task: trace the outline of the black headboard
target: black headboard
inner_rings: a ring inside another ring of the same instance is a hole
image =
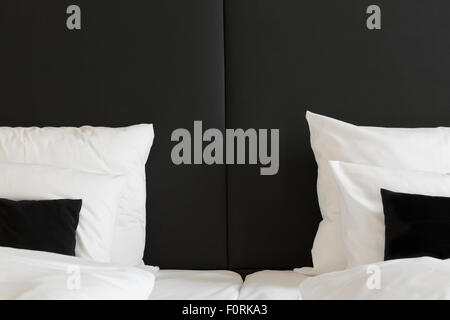
[[[0,9],[0,125],[96,125],[119,126],[143,122],[154,122],[156,136],[148,167],[148,229],[145,262],[165,268],[254,270],[271,268],[286,269],[311,264],[310,250],[320,217],[315,188],[316,167],[309,143],[309,135],[304,116],[307,109],[359,124],[386,126],[450,126],[450,2],[443,0],[322,1],[318,0],[141,0],[123,1],[3,0]],[[204,127],[225,128],[280,128],[280,169],[276,176],[260,176],[258,166],[248,165],[209,166],[205,165],[174,166],[170,159],[171,148],[170,133],[177,128],[192,128],[194,120],[202,120]],[[65,28],[66,9],[71,3],[82,7],[83,23],[82,30],[70,31]],[[374,3],[381,8],[381,30],[368,30],[366,8]]]
[[[203,125],[223,129],[225,122],[224,94],[223,3],[217,0],[142,0],[120,1],[88,0],[4,0],[0,6],[0,76],[1,82],[0,103],[2,110],[0,120],[1,125],[19,126],[72,125],[77,126],[85,124],[111,126],[121,126],[145,122],[154,124],[155,136],[148,167],[147,235],[146,262],[164,268],[227,269],[227,243],[225,166],[176,166],[171,162],[170,153],[173,144],[170,140],[171,132],[177,128],[192,128],[194,120],[203,120]],[[82,30],[71,31],[66,28],[66,7],[76,3],[81,9]]]

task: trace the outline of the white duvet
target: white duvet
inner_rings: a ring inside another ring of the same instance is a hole
[[[147,299],[153,289],[155,278],[155,271],[132,267],[124,267],[92,262],[75,257],[49,253],[0,247],[0,299]]]
[[[300,294],[303,299],[421,299],[450,299],[450,260],[440,260],[427,257],[420,258],[392,260],[369,265],[360,266],[342,271],[328,273],[307,279],[300,284]]]

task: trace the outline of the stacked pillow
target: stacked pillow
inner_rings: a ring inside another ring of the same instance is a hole
[[[306,117],[310,128],[311,144],[318,166],[318,175],[317,188],[319,203],[323,219],[319,227],[312,250],[314,269],[302,271],[317,274],[339,270],[356,265],[384,260],[385,238],[385,225],[381,189],[403,193],[433,196],[450,196],[450,180],[445,174],[450,172],[450,128],[420,128],[414,129],[367,127],[357,126],[319,115],[307,112]],[[405,221],[394,225],[405,227]],[[411,234],[406,235],[402,233],[403,237],[411,239]],[[391,196],[385,201],[393,201]]]
[[[144,124],[122,128],[86,127],[76,128],[12,128],[4,127],[0,128],[0,197],[12,200],[34,200],[81,199],[82,204],[79,214],[79,224],[77,230],[75,255],[97,261],[128,265],[141,264],[145,245],[146,189],[145,166],[154,137],[152,124]]]
[[[330,162],[340,190],[341,225],[347,268],[395,258],[407,258],[423,256],[446,257],[439,252],[450,254],[450,237],[446,228],[450,226],[450,176],[445,174],[417,171],[404,170],[337,162]],[[442,202],[440,213],[434,204],[436,200]]]

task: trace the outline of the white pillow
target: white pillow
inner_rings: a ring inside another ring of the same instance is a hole
[[[76,256],[100,262],[110,262],[110,254],[120,197],[124,184],[124,179],[120,176],[84,172],[71,169],[64,169],[48,166],[10,164],[0,164],[0,198],[15,200],[43,200],[66,199],[82,199],[82,206],[80,212],[79,222],[76,232],[77,238],[75,252]]]
[[[421,128],[413,129],[395,128],[361,127],[319,115],[307,112],[306,117],[309,124],[311,135],[311,144],[318,166],[318,173],[317,188],[319,203],[323,219],[317,232],[312,251],[314,266],[313,273],[317,274],[339,270],[345,268],[346,264],[339,218],[339,193],[328,163],[331,160],[374,165],[392,168],[400,168],[431,171],[443,173],[450,172],[450,128]]]
[[[10,162],[30,164],[51,165],[66,168],[112,174],[119,174],[125,176],[125,184],[119,203],[119,210],[114,235],[113,245],[111,255],[111,261],[116,264],[137,265],[141,263],[145,246],[146,198],[145,166],[154,137],[152,124],[143,124],[122,128],[86,127],[76,128],[65,127],[61,128],[16,128],[0,127],[0,162]]]
[[[331,161],[330,164],[339,186],[341,197],[341,221],[345,252],[349,268],[360,265],[384,261],[385,230],[383,206],[380,190],[381,188],[396,192],[450,197],[450,175],[420,171],[414,171],[395,169]]]

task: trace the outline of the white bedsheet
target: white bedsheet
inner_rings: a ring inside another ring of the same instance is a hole
[[[391,260],[370,265],[360,266],[342,271],[328,273],[306,279],[300,285],[300,291],[303,299],[391,299],[450,299],[450,260],[440,260],[427,257],[422,258]],[[379,276],[379,282],[375,279]]]
[[[308,277],[295,271],[279,271],[265,270],[250,274],[246,278],[242,287],[239,299],[244,300],[298,300],[300,297],[299,286],[301,282],[305,280]]]
[[[243,282],[241,276],[235,272],[227,271],[203,271],[181,270],[160,270],[156,275],[156,281],[154,289],[149,299],[154,300],[193,300],[198,299],[203,300],[236,300],[239,295],[239,291]]]
[[[381,262],[367,266],[359,266],[351,269],[309,277],[295,271],[261,271],[248,275],[244,283],[240,275],[230,271],[157,270],[157,268],[145,266],[139,267],[125,267],[87,261],[79,258],[49,253],[0,247],[0,299],[119,299],[216,300],[321,299],[450,299],[450,260],[440,260],[427,257],[412,259],[404,259]],[[77,267],[80,272],[80,288],[70,288],[75,282],[70,281],[76,274]],[[379,277],[379,289],[374,281],[377,273]]]
[[[0,247],[0,299],[137,299],[147,299],[153,288],[155,277],[155,273],[142,268],[124,267],[92,262],[75,257],[43,252]]]

